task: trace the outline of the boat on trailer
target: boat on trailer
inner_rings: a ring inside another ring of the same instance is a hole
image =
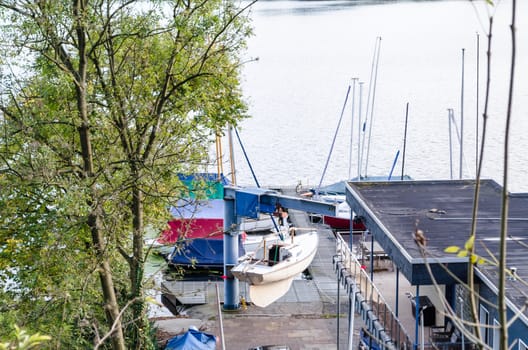
[[[231,273],[240,280],[246,282],[250,285],[249,292],[251,302],[260,307],[265,307],[275,301],[286,293],[289,289],[294,278],[298,276],[309,267],[317,251],[318,243],[318,236],[316,231],[295,235],[292,230],[291,236],[280,240],[277,235],[263,239],[261,244],[258,249],[245,255],[239,259],[238,264],[231,269]]]

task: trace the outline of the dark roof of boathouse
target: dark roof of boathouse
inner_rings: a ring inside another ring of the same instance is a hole
[[[432,284],[425,262],[428,262],[438,283],[443,284],[453,283],[453,279],[441,265],[446,266],[465,282],[467,275],[467,258],[460,258],[455,254],[445,253],[444,249],[449,246],[464,247],[471,229],[473,201],[475,189],[475,180],[444,180],[438,181],[366,182],[347,182],[347,201],[355,213],[363,218],[367,226],[378,242],[400,270],[413,285]],[[479,195],[479,205],[477,226],[476,253],[487,259],[491,258],[486,249],[497,257],[499,250],[499,240],[501,225],[502,187],[492,180],[482,180]],[[519,278],[528,281],[528,194],[509,194],[509,218],[508,222],[507,267],[516,267]],[[524,305],[526,299],[523,287],[519,282],[508,280],[507,293],[509,299],[517,305]],[[496,286],[498,277],[496,266],[488,264],[478,264],[477,269],[480,277],[492,286]],[[414,239],[413,233],[417,227],[425,233],[426,240],[426,260]]]

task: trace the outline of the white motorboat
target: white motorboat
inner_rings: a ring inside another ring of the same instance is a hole
[[[311,263],[316,253],[318,245],[318,236],[316,231],[311,232],[298,235],[291,234],[291,236],[285,240],[274,238],[264,239],[259,248],[253,252],[247,254],[239,259],[239,263],[231,270],[232,274],[241,281],[245,281],[250,285],[249,292],[251,301],[257,306],[264,307],[272,303],[286,293],[289,289],[294,278],[303,272]]]

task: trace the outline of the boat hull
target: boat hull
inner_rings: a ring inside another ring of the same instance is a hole
[[[318,240],[317,233],[312,232],[294,238],[294,245],[284,246],[292,256],[279,262],[275,263],[263,262],[264,261],[256,262],[250,259],[246,259],[233,268],[230,272],[241,281],[245,281],[252,285],[263,285],[291,278],[303,272],[311,263],[317,251]]]

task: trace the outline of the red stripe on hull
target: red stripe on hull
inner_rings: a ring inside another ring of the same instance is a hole
[[[329,225],[331,228],[341,230],[349,230],[350,228],[350,219],[343,218],[331,216],[323,216],[323,223]],[[363,222],[354,220],[356,221],[353,221],[353,231],[363,231],[367,229],[363,223]]]

